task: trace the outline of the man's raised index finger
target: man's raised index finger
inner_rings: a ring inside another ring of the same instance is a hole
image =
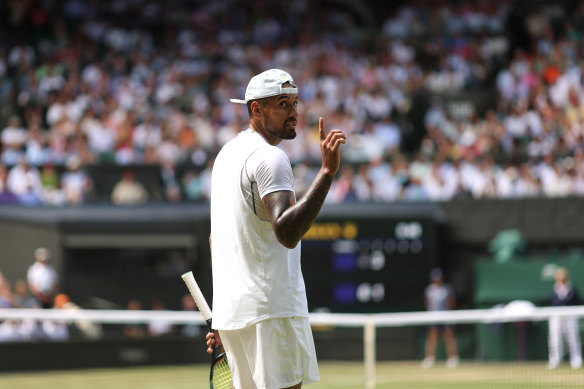
[[[326,135],[324,127],[324,120],[321,116],[319,119],[319,129],[320,139],[323,140],[326,138]]]

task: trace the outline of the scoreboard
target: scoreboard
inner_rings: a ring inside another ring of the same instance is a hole
[[[347,312],[384,312],[407,311],[424,309],[423,292],[429,281],[429,272],[436,265],[437,249],[437,230],[435,222],[431,217],[423,218],[391,217],[369,218],[334,219],[315,223],[302,240],[302,266],[310,311]]]

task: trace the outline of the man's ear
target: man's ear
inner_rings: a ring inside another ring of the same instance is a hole
[[[252,115],[255,117],[260,117],[263,115],[262,108],[260,103],[256,101],[254,101],[251,103],[251,107]]]

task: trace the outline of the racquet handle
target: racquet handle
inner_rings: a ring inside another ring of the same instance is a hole
[[[209,324],[212,316],[211,311],[193,275],[192,271],[190,271],[180,276],[186,284],[201,313],[203,317]]]

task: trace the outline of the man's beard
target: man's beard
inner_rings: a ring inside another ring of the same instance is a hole
[[[296,130],[296,126],[293,131],[288,129],[287,130],[287,125],[291,123],[297,124],[295,123],[298,123],[294,120],[289,120],[284,123],[282,127],[281,127],[276,130],[271,130],[270,132],[277,137],[281,139],[288,140],[293,139],[297,136]]]

